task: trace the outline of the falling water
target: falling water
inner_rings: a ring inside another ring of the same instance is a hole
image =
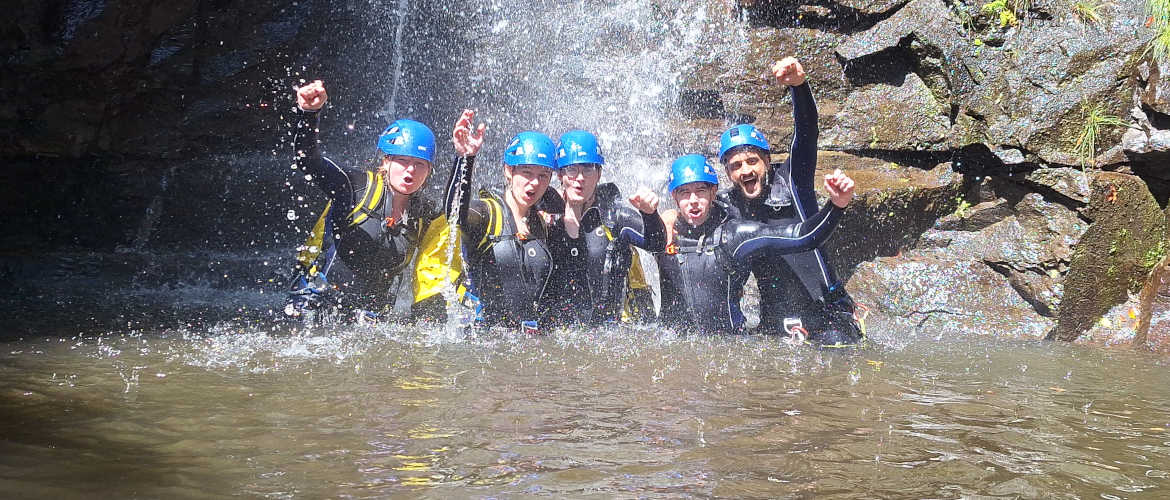
[[[402,83],[404,58],[403,51],[403,43],[410,6],[409,0],[397,0],[396,17],[396,23],[394,31],[393,56],[393,74],[390,86],[390,94],[384,116],[397,117],[397,100]]]
[[[132,242],[131,249],[135,251],[141,251],[145,250],[155,229],[157,223],[163,211],[163,205],[171,177],[173,176],[178,166],[167,169],[160,178],[157,193],[152,198],[146,209],[135,233]]]

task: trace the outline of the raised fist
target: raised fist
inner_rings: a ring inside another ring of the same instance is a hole
[[[642,186],[633,197],[629,198],[629,202],[637,209],[646,214],[652,214],[656,212],[659,201],[659,197],[648,188]]]
[[[321,80],[316,80],[298,88],[294,88],[296,95],[298,107],[303,110],[308,111],[316,111],[321,109],[325,104],[328,98],[325,88]]]
[[[802,84],[806,81],[806,75],[803,67],[799,61],[793,57],[787,57],[774,63],[771,68],[771,72],[780,84],[791,86],[798,86]]]

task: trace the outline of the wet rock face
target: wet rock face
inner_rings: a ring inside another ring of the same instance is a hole
[[[876,303],[875,313],[889,316],[895,324],[927,334],[1002,334],[1040,337],[1050,329],[1064,293],[1059,277],[1067,268],[1074,244],[1087,226],[1072,209],[1029,191],[1026,186],[1004,179],[989,179],[969,189],[953,212],[938,219],[934,227],[921,235],[914,248],[893,256],[862,264],[847,285],[859,300]],[[910,276],[918,272],[934,275]],[[882,280],[894,280],[887,283],[875,283]]]
[[[1112,14],[1114,22],[1100,26],[1094,36],[1084,36],[1084,27],[1051,7],[1037,6],[1034,15],[1052,16],[1047,19],[1035,19],[1007,29],[985,23],[978,18],[965,22],[957,9],[939,0],[915,0],[872,28],[845,41],[836,50],[851,80],[858,84],[899,77],[898,71],[917,73],[946,109],[955,108],[954,127],[949,136],[955,148],[978,142],[1023,151],[1027,161],[1061,165],[1076,165],[1079,159],[1072,153],[1083,123],[1083,102],[1105,103],[1109,115],[1125,117],[1128,103],[1138,86],[1135,71],[1147,39],[1153,35],[1137,22],[1144,18],[1138,1],[1119,6]],[[1102,144],[1115,145],[1123,130],[1117,127],[1103,129]],[[891,92],[880,99],[893,99],[898,94]],[[963,11],[970,15],[970,5]]]
[[[950,149],[947,144],[950,133],[950,122],[943,107],[918,75],[911,73],[905,75],[901,85],[876,84],[851,94],[836,117],[836,125],[820,136],[820,146],[825,149],[848,150],[903,150],[914,151]]]
[[[1139,320],[1134,339],[1134,346],[1150,348],[1163,353],[1170,353],[1170,258],[1164,258],[1158,265],[1145,284],[1139,297]]]
[[[1064,281],[1065,294],[1062,302],[1057,325],[1048,337],[1067,341],[1074,340],[1112,307],[1125,301],[1129,293],[1136,293],[1144,283],[1149,272],[1166,253],[1166,217],[1140,178],[1130,175],[1106,172],[1095,175],[1091,183],[1092,196],[1083,214],[1093,222],[1078,242],[1069,264],[1069,271]]]
[[[908,251],[897,257],[885,257],[861,264],[846,285],[856,299],[869,306],[876,316],[884,318],[883,327],[914,334],[941,337],[986,334],[1035,338],[1042,337],[1052,321],[1040,315],[1012,289],[1005,277],[978,261],[958,261],[930,252]]]
[[[0,100],[0,155],[9,165],[2,180],[28,204],[0,207],[0,247],[23,250],[68,247],[107,249],[143,245],[220,248],[283,245],[296,221],[288,221],[285,212],[295,207],[303,217],[320,208],[319,196],[289,171],[292,88],[302,78],[325,78],[332,98],[322,132],[330,154],[343,163],[356,164],[372,156],[372,138],[384,127],[388,61],[393,60],[394,6],[338,4],[313,0],[118,2],[77,0],[65,2],[19,1],[0,24],[1,71],[7,98]],[[446,107],[410,97],[419,92],[417,80],[403,78],[398,113],[429,121],[431,112],[446,113]],[[431,24],[409,20],[429,13],[420,7],[409,12],[406,37],[427,41]],[[39,221],[80,221],[62,236]],[[404,65],[443,54],[438,50],[425,54],[403,53]]]
[[[911,245],[942,216],[955,210],[963,188],[961,177],[947,163],[929,171],[924,171],[842,153],[822,152],[818,159],[818,176],[838,169],[847,170],[857,183],[858,193],[833,235],[825,245],[826,254],[842,280],[847,280],[851,272],[859,263],[881,256],[890,256]]]

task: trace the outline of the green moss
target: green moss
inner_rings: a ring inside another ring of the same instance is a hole
[[[971,205],[968,201],[960,197],[956,208],[954,212],[954,216],[961,218],[965,218],[969,215],[968,211]]]
[[[1165,240],[1160,240],[1157,244],[1149,249],[1143,256],[1141,264],[1147,271],[1151,270],[1164,259],[1167,253],[1167,244]]]

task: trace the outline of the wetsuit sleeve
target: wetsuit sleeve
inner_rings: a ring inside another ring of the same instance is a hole
[[[461,156],[456,158],[447,186],[444,204],[444,211],[449,220],[458,217],[458,224],[464,235],[465,241],[480,241],[485,235],[490,222],[490,211],[483,201],[471,199],[471,181],[473,176],[475,156]]]
[[[354,188],[348,173],[334,162],[322,156],[319,138],[319,128],[320,112],[298,110],[298,118],[294,138],[294,144],[297,169],[309,176],[314,184],[326,194],[334,202],[336,211],[352,209]]]
[[[788,176],[787,183],[794,201],[797,206],[802,219],[816,212],[815,177],[817,154],[817,145],[819,133],[818,112],[810,87],[807,82],[790,88],[793,102],[794,131],[787,171]]]
[[[658,212],[647,214],[633,207],[619,207],[617,220],[618,224],[616,239],[626,243],[634,245],[651,252],[662,251],[665,247],[666,233],[664,224]]]
[[[830,202],[810,218],[800,223],[768,225],[753,221],[735,220],[724,226],[723,245],[736,262],[743,264],[762,251],[771,251],[779,253],[797,253],[813,249],[821,245],[828,239],[844,211]]]

